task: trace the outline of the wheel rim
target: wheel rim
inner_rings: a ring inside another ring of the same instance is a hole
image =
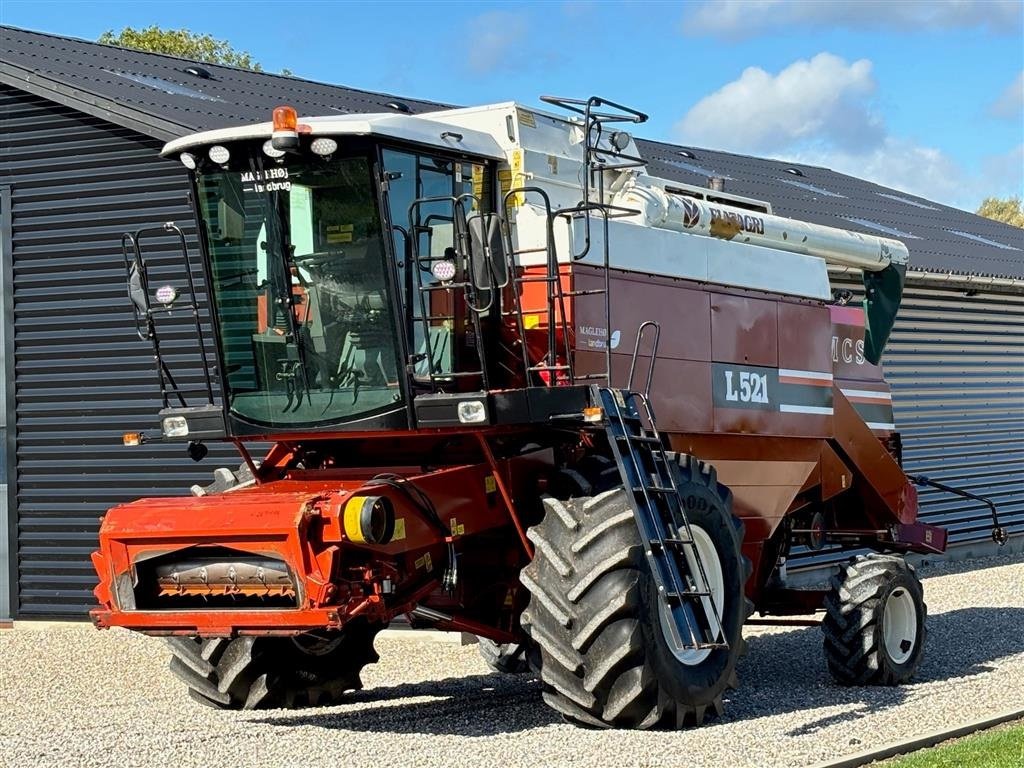
[[[903,664],[910,658],[916,648],[918,633],[916,606],[913,597],[906,588],[899,587],[890,593],[886,601],[883,617],[883,635],[886,652],[895,664]]]
[[[709,585],[699,585],[701,591],[711,592],[712,598],[701,598],[705,609],[711,617],[713,631],[717,634],[720,628],[715,620],[715,616],[722,617],[725,598],[725,583],[721,560],[710,536],[703,528],[691,524],[690,529]],[[712,652],[710,649],[699,650],[687,647],[682,638],[666,603],[660,600],[660,621],[664,637],[674,657],[682,664],[688,666],[695,666],[704,662]],[[686,550],[691,572],[700,580],[699,572],[693,559],[689,546]],[[712,599],[715,611],[711,611]]]

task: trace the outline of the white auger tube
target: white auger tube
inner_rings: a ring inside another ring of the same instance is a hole
[[[829,263],[875,272],[881,271],[890,265],[905,267],[910,258],[905,244],[896,240],[803,222],[672,193],[656,186],[644,184],[644,176],[640,175],[629,182],[612,198],[613,205],[639,210],[638,215],[624,219],[648,226],[748,243],[818,257]]]

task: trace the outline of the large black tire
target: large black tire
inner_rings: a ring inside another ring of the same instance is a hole
[[[169,669],[188,686],[189,696],[204,704],[225,709],[292,708],[326,706],[339,702],[345,692],[362,688],[360,673],[363,667],[380,659],[373,647],[374,637],[384,626],[356,618],[340,631],[289,637],[187,638],[172,638],[168,641],[173,654]]]
[[[519,577],[531,596],[520,623],[541,652],[530,657],[543,684],[543,699],[568,720],[589,726],[644,729],[702,723],[706,712],[721,713],[724,691],[736,687],[735,663],[745,649],[740,630],[752,607],[743,592],[751,567],[740,551],[742,525],[731,515],[731,493],[717,482],[714,469],[688,456],[672,457],[678,464],[677,482],[691,523],[707,532],[721,561],[725,597],[721,617],[729,649],[712,649],[700,663],[683,664],[673,653],[662,628],[660,604],[628,498],[621,487],[590,497],[562,501],[545,497],[545,518],[527,532],[536,549],[534,559]]]
[[[500,644],[487,638],[478,637],[478,650],[482,658],[494,672],[505,674],[519,674],[528,672],[530,668],[527,658],[526,648],[520,643],[512,643]]]
[[[927,608],[923,596],[923,588],[913,569],[901,556],[873,554],[853,558],[832,578],[825,604],[826,614],[822,624],[825,656],[829,670],[835,681],[843,685],[896,685],[910,680],[921,663],[926,635]]]

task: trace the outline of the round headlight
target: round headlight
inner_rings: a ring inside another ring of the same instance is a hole
[[[168,285],[163,285],[156,289],[155,296],[158,303],[165,305],[170,305],[178,298],[178,291],[174,286]]]
[[[185,152],[180,155],[180,160],[185,167],[190,170],[195,170],[197,166],[197,159],[193,154]]]
[[[455,277],[456,271],[455,265],[452,261],[444,260],[438,260],[433,263],[431,267],[431,273],[437,279],[442,282],[446,282],[450,281]]]
[[[275,159],[283,157],[286,153],[273,147],[272,141],[268,139],[262,146],[262,151],[269,157]]]
[[[334,139],[324,137],[320,137],[312,141],[310,148],[313,153],[322,156],[327,156],[332,154],[337,150],[338,144]]]
[[[226,164],[230,157],[230,153],[228,149],[221,145],[215,145],[209,148],[208,155],[210,160],[220,165]]]

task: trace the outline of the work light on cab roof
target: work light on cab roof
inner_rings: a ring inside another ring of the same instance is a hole
[[[779,217],[767,202],[653,176],[626,126],[647,119],[642,112],[596,97],[587,100],[544,98],[570,117],[508,103],[434,112],[298,116],[291,106],[276,107],[272,121],[175,138],[163,151],[190,167],[205,295],[201,307],[187,252],[177,294],[148,279],[143,241],[187,240],[172,222],[124,236],[125,268],[138,334],[153,345],[162,398],[160,433],[126,433],[124,445],[179,440],[198,461],[212,440],[233,442],[245,463],[237,470],[222,468],[190,498],[146,499],[110,509],[99,531],[95,623],[172,637],[173,669],[200,701],[229,709],[332,703],[359,683],[377,631],[403,615],[415,626],[473,633],[501,648],[509,667],[540,664],[546,702],[575,723],[626,728],[679,727],[720,712],[744,644],[740,631],[751,611],[786,616],[826,610],[826,656],[834,677],[847,684],[894,684],[910,679],[922,655],[924,607],[920,586],[901,555],[944,551],[947,531],[917,519],[917,493],[904,471],[889,387],[878,364],[901,299],[909,254],[903,242]],[[799,589],[787,578],[786,561],[795,547],[882,551],[886,556],[860,556],[843,571],[871,589]],[[861,272],[867,297],[860,308],[835,299],[828,267]],[[192,317],[197,355],[184,355],[182,318]],[[172,331],[165,358],[158,323]],[[249,452],[273,444],[260,461]]]

